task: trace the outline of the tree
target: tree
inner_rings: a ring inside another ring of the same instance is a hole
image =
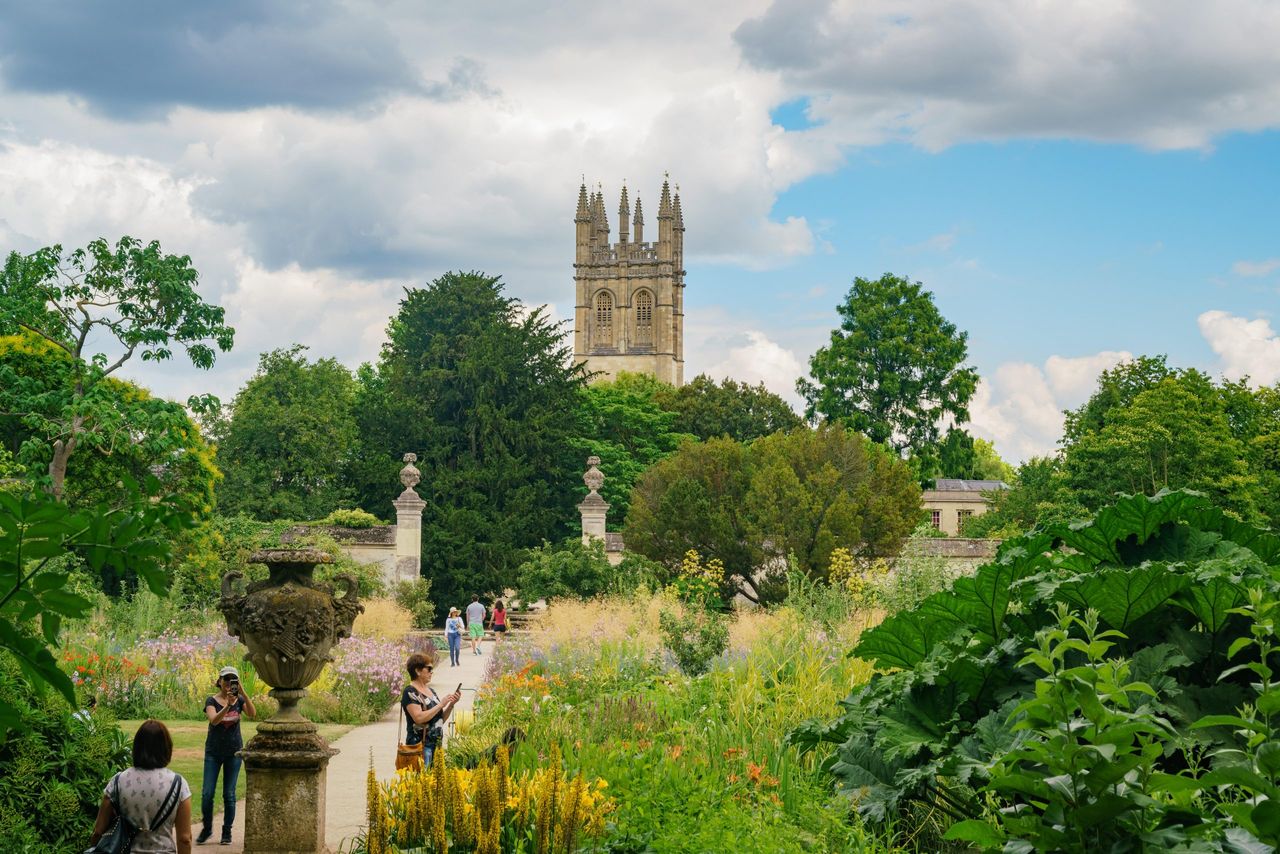
[[[303,345],[262,353],[257,372],[235,397],[225,431],[218,444],[218,457],[226,476],[218,501],[224,513],[242,513],[263,520],[283,519],[316,520],[351,500],[352,492],[345,477],[358,430],[354,411],[356,384],[349,370],[330,357],[308,362]]]
[[[1169,376],[1135,395],[1129,404],[1117,406],[1107,412],[1102,429],[1085,433],[1065,450],[1065,463],[1069,481],[1076,495],[1088,508],[1102,506],[1119,494],[1153,494],[1165,488],[1192,488],[1212,496],[1215,502],[1249,520],[1257,516],[1257,479],[1247,470],[1245,444],[1233,436],[1220,393],[1207,376],[1193,370]]]
[[[352,467],[353,484],[362,507],[380,516],[392,515],[391,500],[402,453],[415,450],[423,477],[418,490],[427,503],[422,522],[422,573],[432,579],[436,602],[447,603],[474,592],[498,592],[512,583],[525,549],[566,537],[573,514],[573,482],[580,476],[582,463],[573,447],[577,426],[573,416],[586,375],[583,366],[572,366],[563,328],[548,319],[543,308],[527,310],[516,300],[504,295],[501,279],[476,272],[452,272],[419,289],[408,289],[392,322],[377,368],[358,371],[357,418],[360,440]]]
[[[623,372],[613,381],[594,383],[582,389],[577,411],[579,437],[575,442],[577,466],[590,455],[600,456],[601,468],[606,475],[602,495],[611,506],[611,517],[621,520],[626,519],[632,487],[643,471],[676,449],[682,439],[691,438],[672,429],[678,416],[660,407],[657,396],[672,388],[649,375]]]
[[[655,464],[640,477],[631,495],[631,506],[623,533],[627,548],[675,570],[688,552],[694,550],[708,560],[720,560],[731,577],[740,579],[748,576],[763,562],[759,547],[751,541],[743,508],[750,484],[749,447],[726,437],[684,444],[678,451]]]
[[[121,482],[155,480],[157,493],[185,507],[192,515],[202,517],[212,512],[215,485],[221,476],[213,461],[213,452],[182,405],[151,396],[146,390],[112,376],[95,385],[93,392],[98,440],[69,460],[62,499],[75,509],[114,505],[122,496]],[[63,350],[23,329],[16,335],[0,337],[0,394],[9,406],[23,413],[21,417],[0,415],[0,456],[16,461],[17,474],[46,471],[53,450],[47,440],[46,423],[59,416],[67,387],[75,380],[73,361]],[[114,567],[104,566],[101,581],[104,592],[119,593],[121,582],[135,583],[133,572],[118,573]]]
[[[1170,368],[1164,355],[1151,356],[1140,356],[1133,360],[1124,362],[1100,373],[1095,391],[1086,403],[1076,410],[1065,412],[1062,444],[1064,448],[1073,445],[1086,435],[1100,431],[1106,424],[1111,412],[1128,406],[1137,395],[1176,373],[1174,369]]]
[[[645,473],[637,484],[625,532],[627,547],[674,569],[690,550],[724,565],[729,585],[724,594],[739,593],[757,602],[777,602],[786,591],[782,580],[788,558],[794,557],[798,567],[812,577],[824,577],[834,548],[845,548],[862,559],[895,554],[918,520],[920,495],[909,467],[886,450],[836,424],[813,430],[806,428],[764,437],[747,446],[725,438],[685,445]]]
[[[718,383],[703,373],[679,388],[666,386],[656,394],[659,405],[676,415],[673,428],[676,432],[691,434],[703,441],[724,435],[744,443],[783,430],[794,429],[802,424],[801,419],[783,399],[760,384],[753,386],[727,378]]]
[[[961,366],[967,355],[967,336],[940,315],[931,293],[907,279],[887,273],[878,280],[856,278],[844,302],[837,307],[842,319],[840,328],[832,331],[830,345],[819,349],[810,360],[810,379],[797,380],[797,390],[807,400],[806,417],[836,419],[878,443],[885,443],[900,451],[920,452],[939,440],[939,425],[949,416],[957,425],[968,421],[968,405],[979,379],[974,368]]]
[[[171,359],[174,346],[183,348],[193,365],[206,370],[215,363],[215,347],[223,352],[231,348],[235,331],[224,323],[224,309],[202,302],[196,290],[198,275],[187,256],[164,255],[157,241],[144,245],[126,236],[113,247],[101,238],[64,256],[61,246],[47,247],[27,256],[11,253],[0,271],[0,312],[11,324],[41,337],[67,354],[73,367],[69,382],[36,413],[13,408],[21,403],[6,395],[0,399],[0,410],[30,418],[41,429],[51,449],[47,470],[49,490],[61,497],[69,459],[78,446],[99,447],[117,437],[108,396],[101,393],[103,382],[137,354],[145,362]],[[93,352],[101,342],[111,342],[112,352]],[[210,401],[192,398],[191,405],[207,406]]]
[[[749,597],[773,602],[785,595],[785,574],[781,572],[788,559],[809,578],[826,578],[834,549],[843,548],[865,563],[878,557],[895,556],[919,520],[921,496],[909,467],[885,448],[837,425],[825,425],[815,430],[802,429],[761,438],[750,446],[751,476],[744,507],[748,532],[763,557],[765,567],[776,570],[756,580],[744,576]]]

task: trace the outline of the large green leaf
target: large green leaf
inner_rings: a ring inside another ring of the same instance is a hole
[[[962,627],[963,621],[954,614],[948,615],[949,606],[955,599],[948,590],[929,597],[914,611],[901,612],[890,617],[874,628],[864,632],[852,654],[874,663],[881,668],[911,668],[923,661],[937,644],[945,640]],[[931,608],[925,609],[935,599]]]
[[[1121,565],[1126,563],[1119,546],[1126,541],[1142,544],[1164,524],[1180,521],[1193,512],[1206,506],[1206,500],[1197,493],[1184,490],[1173,491],[1163,491],[1152,497],[1138,495],[1122,497],[1114,505],[1101,509],[1092,520],[1067,526],[1061,525],[1053,528],[1065,545],[1084,554],[1102,565]]]
[[[1130,569],[1124,568],[1104,569],[1057,586],[1056,595],[1062,600],[1083,609],[1095,608],[1110,626],[1123,631],[1133,622],[1155,609],[1188,586],[1191,580],[1184,573],[1173,571],[1165,564],[1152,563]]]
[[[1219,632],[1229,617],[1231,609],[1238,607],[1245,600],[1245,592],[1243,588],[1228,577],[1217,576],[1191,584],[1174,599],[1175,603],[1192,613],[1208,632],[1213,633]]]

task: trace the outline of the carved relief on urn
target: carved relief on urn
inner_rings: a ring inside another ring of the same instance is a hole
[[[319,550],[272,549],[255,552],[249,562],[267,564],[270,578],[247,585],[241,593],[236,591],[234,582],[244,576],[236,570],[224,576],[219,607],[226,620],[229,633],[239,638],[248,650],[246,656],[262,679],[274,689],[271,693],[282,705],[277,718],[297,716],[296,704],[332,657],[331,650],[341,638],[349,637],[356,616],[365,609],[359,602],[356,580],[347,574],[334,579],[347,587],[341,598],[334,595],[333,585],[311,577],[317,564],[333,562],[331,556]]]

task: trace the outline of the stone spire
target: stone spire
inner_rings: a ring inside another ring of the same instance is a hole
[[[575,216],[575,222],[589,222],[588,196],[584,178],[583,182],[580,186],[577,205],[577,210]]]
[[[672,217],[672,210],[669,180],[664,180],[662,188],[658,212],[658,220]]]
[[[680,196],[678,186],[674,196],[673,208],[674,206],[674,213],[675,227],[677,231],[684,231],[684,226]]]
[[[636,243],[643,243],[643,217],[641,200],[638,196],[635,203],[635,209],[633,223],[633,227],[634,239]]]
[[[619,234],[620,242],[624,243],[628,242],[629,221],[630,217],[630,210],[627,187],[624,182],[621,192],[619,210]]]

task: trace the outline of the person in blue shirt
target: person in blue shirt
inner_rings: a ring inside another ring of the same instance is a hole
[[[465,627],[458,608],[452,607],[445,624],[445,632],[450,656],[451,666],[455,667],[460,665],[460,654],[462,637]]]

